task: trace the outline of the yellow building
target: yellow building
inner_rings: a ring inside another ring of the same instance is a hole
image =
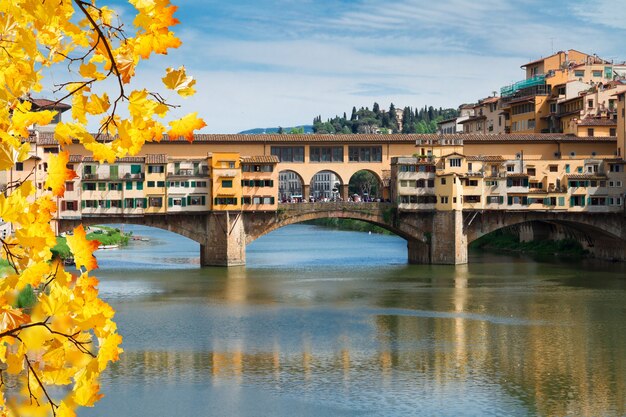
[[[146,214],[161,214],[166,213],[167,209],[166,203],[167,199],[166,179],[167,169],[167,155],[163,154],[148,154],[145,158],[145,196],[146,200],[144,209]]]
[[[242,176],[240,164],[240,154],[232,152],[215,152],[209,155],[208,161],[210,171],[211,185],[212,207],[212,211],[238,211],[242,210]]]
[[[263,156],[245,157],[241,158],[242,194],[242,205],[244,211],[275,211],[278,207],[278,184],[279,180],[277,167],[278,161],[278,157],[273,156]]]

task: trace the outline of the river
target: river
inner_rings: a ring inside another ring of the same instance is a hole
[[[179,236],[155,229],[126,226],[126,230],[150,238],[119,250],[97,251],[101,296],[114,306],[125,353],[101,378],[105,396],[93,409],[82,409],[78,416],[242,416],[626,416],[626,265],[580,260],[540,260],[525,256],[471,253],[469,266],[407,266],[406,242],[394,236],[330,230],[308,225],[292,225],[273,232],[252,243],[247,250],[247,267],[223,268],[198,268],[199,245]]]

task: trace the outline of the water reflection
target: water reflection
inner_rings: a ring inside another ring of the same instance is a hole
[[[462,415],[626,416],[626,296],[623,266],[541,263],[515,257],[483,257],[468,265],[456,267],[409,266],[394,262],[403,256],[404,242],[396,242],[397,255],[394,261],[372,268],[370,264],[300,266],[297,262],[288,266],[268,267],[274,261],[265,259],[260,267],[200,269],[193,266],[174,272],[142,267],[120,273],[116,270],[101,270],[103,294],[115,305],[126,352],[107,374],[102,384],[109,395],[92,415],[137,415],[133,405],[123,403],[126,396],[152,404],[150,415],[363,415]],[[249,258],[281,250],[277,242],[249,251]],[[309,240],[320,231],[304,229],[294,240]],[[296,246],[287,233],[277,240],[282,244]],[[580,286],[581,276],[593,277],[594,285]],[[171,401],[172,392],[189,402]],[[206,405],[207,398],[214,400],[219,406]],[[346,237],[347,249],[353,237]],[[391,244],[381,236],[382,245]]]

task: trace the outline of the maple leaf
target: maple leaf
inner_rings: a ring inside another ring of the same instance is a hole
[[[180,95],[184,97],[190,96],[196,93],[193,87],[196,82],[192,77],[187,75],[184,67],[181,67],[175,70],[169,67],[166,71],[167,71],[166,76],[162,78],[164,85],[168,88],[175,91]]]
[[[69,152],[64,151],[50,157],[48,163],[48,174],[46,179],[45,186],[51,189],[54,196],[61,197],[64,195],[65,189],[65,183],[77,177],[76,172],[67,168],[67,164],[69,163]]]
[[[194,130],[200,129],[206,126],[206,124],[203,119],[197,117],[197,112],[188,115],[178,120],[173,121],[168,124],[172,127],[167,134],[173,139],[183,136],[188,142],[193,142],[194,136]]]
[[[3,306],[0,310],[0,333],[16,329],[20,326],[29,322],[31,318],[26,314],[25,314],[19,309],[15,309],[9,306]]]
[[[96,259],[93,255],[93,252],[97,249],[100,244],[98,241],[93,241],[87,240],[85,231],[82,225],[80,225],[74,229],[73,234],[66,237],[68,246],[69,246],[71,251],[74,256],[75,263],[77,268],[85,267],[87,271],[98,268]]]

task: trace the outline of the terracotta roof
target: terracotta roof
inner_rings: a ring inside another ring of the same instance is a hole
[[[506,177],[509,178],[525,178],[529,177],[529,175],[524,173],[507,173]]]
[[[504,160],[505,159],[501,156],[497,155],[470,155],[472,156],[467,156],[467,161],[475,161],[494,162],[503,162]]]
[[[142,163],[145,161],[145,157],[126,157],[122,158],[117,158],[114,163]],[[82,161],[85,162],[98,162],[93,157],[89,156],[85,156]]]
[[[600,175],[596,174],[572,174],[566,175],[567,179],[576,180],[603,180],[607,179],[607,175]]]
[[[241,160],[242,163],[278,163],[279,161],[278,157],[274,155],[268,155],[266,156],[258,156],[242,157]]]
[[[526,102],[530,102],[535,103],[535,96],[533,95],[530,96],[526,95],[528,96],[518,97],[520,98],[515,98],[507,102],[506,104],[511,105],[516,104],[520,104]]]
[[[455,118],[451,118],[447,119],[437,122],[438,125],[448,123],[454,121],[455,121],[460,117],[453,117]]]
[[[147,154],[145,157],[145,162],[148,164],[167,164],[168,160],[167,159],[167,155],[163,154]]]
[[[471,116],[469,119],[459,122],[459,124],[463,124],[468,123],[479,120],[483,120],[487,119],[487,117],[483,115],[484,116]]]
[[[581,121],[577,124],[580,126],[617,126],[617,121],[615,120],[603,118],[587,118],[580,120]]]
[[[529,134],[453,134],[445,135],[445,139],[458,140],[463,140],[463,144],[492,143],[522,143],[527,142],[531,143],[570,142],[588,142],[592,141],[605,142],[615,142],[617,137],[580,137],[572,135],[553,133],[547,133],[543,134],[535,133]],[[443,135],[433,134],[414,134],[409,136],[417,140],[430,140],[435,141],[441,138]]]
[[[74,163],[79,163],[81,162],[83,158],[82,155],[70,155],[69,158],[69,162]]]
[[[31,99],[27,100],[33,103],[34,109],[49,110],[57,110],[63,112],[70,109],[72,107],[64,103],[57,102],[52,100],[44,99]]]
[[[488,104],[496,102],[498,102],[500,98],[498,97],[489,97],[479,101],[479,105],[484,104]]]
[[[194,143],[259,143],[282,144],[305,143],[323,143],[327,142],[344,143],[380,143],[414,143],[418,140],[430,140],[437,141],[444,137],[451,140],[461,139],[468,143],[476,143],[491,142],[496,143],[517,142],[551,142],[555,141],[562,142],[578,142],[595,141],[616,142],[616,137],[577,137],[572,135],[558,134],[536,134],[449,134],[445,135],[435,134],[339,134],[335,135],[327,134],[304,134],[296,135],[286,134],[280,135],[276,134],[254,135],[232,134],[196,134]],[[44,132],[39,134],[39,140],[44,140],[46,144],[56,143],[53,138],[53,133]],[[174,140],[169,140],[165,137],[160,143],[169,143],[185,145],[190,144],[182,138]],[[100,140],[107,141],[112,139],[107,136],[101,136]]]

